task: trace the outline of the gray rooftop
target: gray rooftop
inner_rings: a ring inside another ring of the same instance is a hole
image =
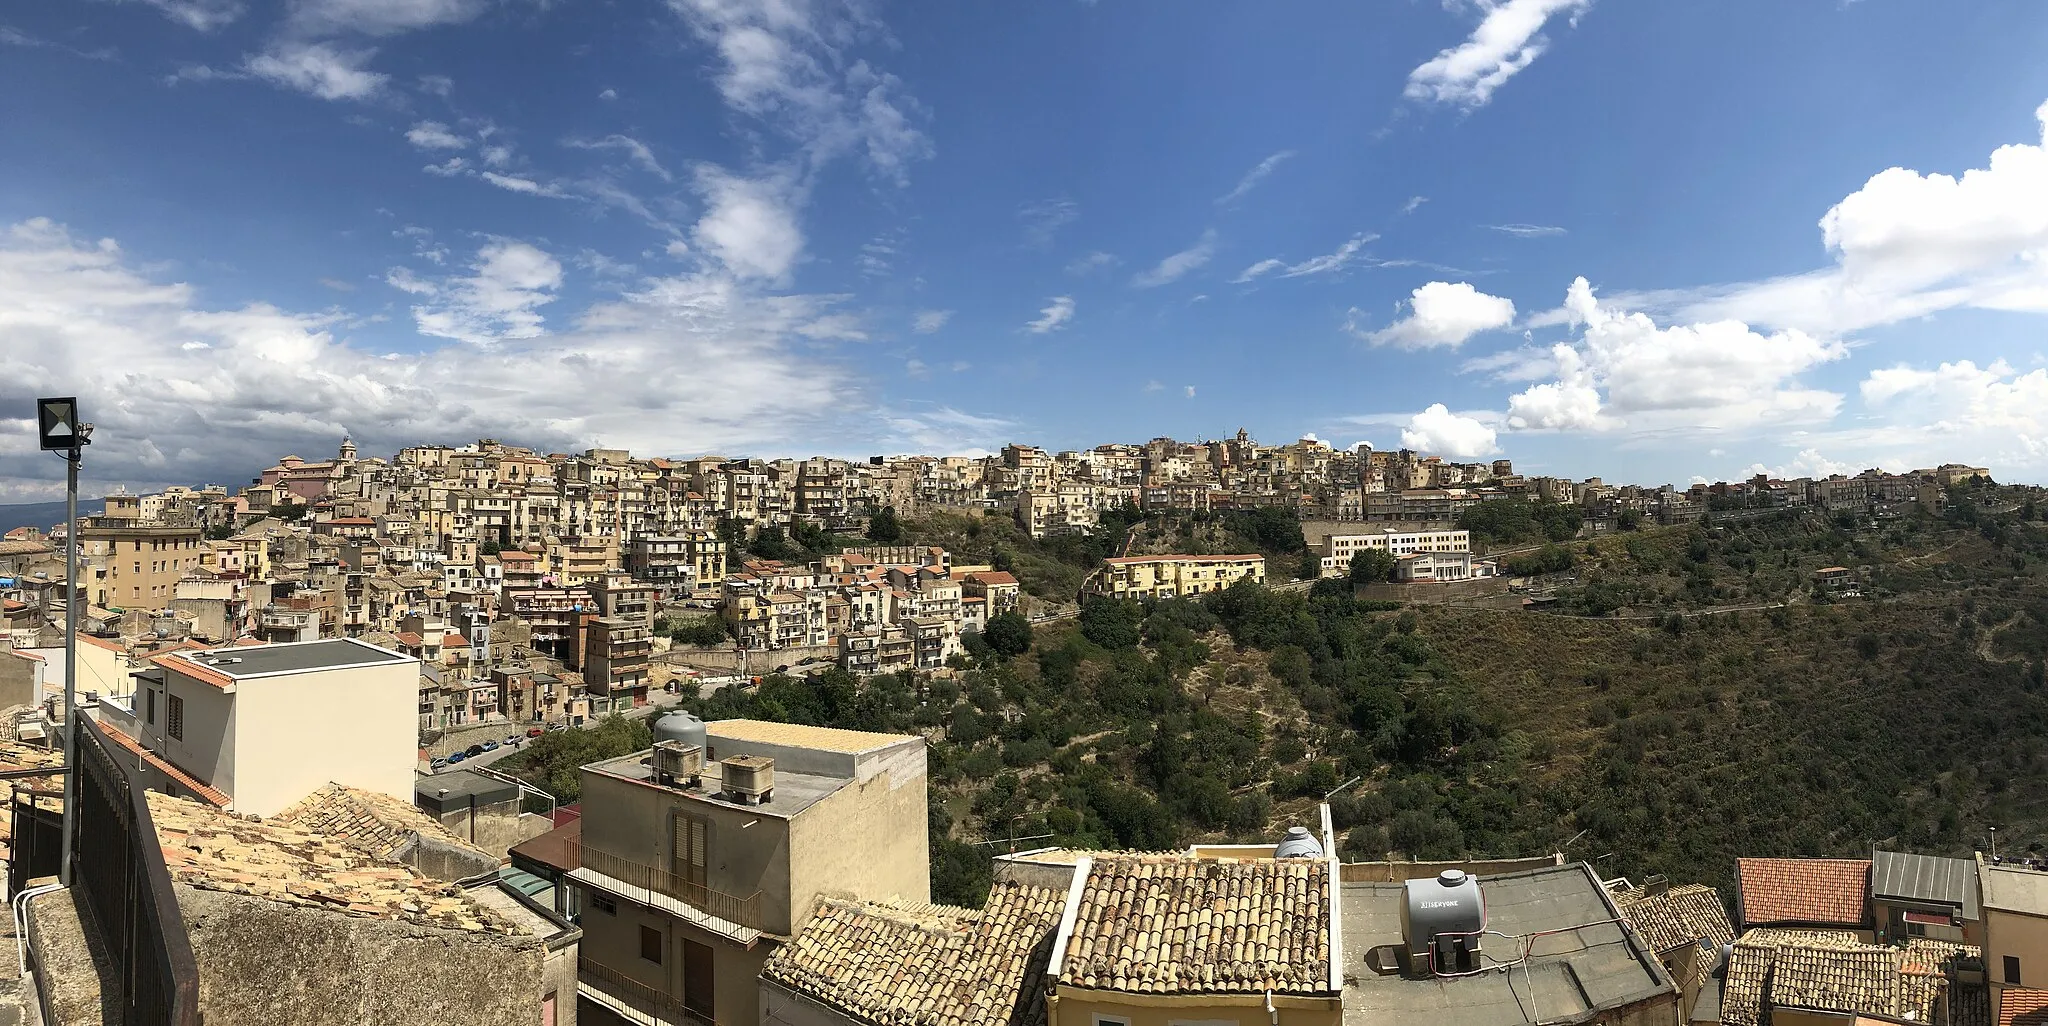
[[[852,782],[850,777],[793,771],[779,762],[774,768],[774,785],[771,801],[753,806],[727,797],[722,792],[720,763],[707,760],[703,766],[698,787],[668,786],[668,790],[711,805],[744,810],[751,813],[786,819],[792,818]],[[653,768],[645,762],[652,756],[650,749],[619,758],[589,765],[583,769],[641,782],[654,782]]]
[[[1959,909],[1962,919],[1975,921],[1980,918],[1977,869],[1975,861],[1888,851],[1873,851],[1872,856],[1871,887],[1873,897],[1879,900],[1889,899],[1950,906]]]
[[[1585,863],[1574,864],[1485,877],[1480,879],[1487,929],[1510,937],[1485,936],[1482,957],[1491,971],[1455,979],[1420,979],[1378,975],[1363,962],[1371,948],[1401,942],[1402,883],[1394,882],[1344,882],[1341,895],[1345,988],[1343,1003],[1345,1026],[1513,1026],[1526,1023],[1577,1022],[1642,1001],[1665,997],[1676,1003],[1676,987],[1652,955],[1639,947],[1638,938],[1617,921],[1618,913]],[[1518,960],[1523,937],[1559,930],[1533,939],[1526,964]]]
[[[514,784],[466,769],[452,769],[416,778],[416,803],[428,812],[437,814],[456,807],[467,807],[472,803],[487,804],[518,799],[520,789]]]
[[[395,662],[413,662],[412,657],[377,647],[355,639],[333,639],[320,641],[233,647],[177,654],[200,665],[235,678],[246,678]]]

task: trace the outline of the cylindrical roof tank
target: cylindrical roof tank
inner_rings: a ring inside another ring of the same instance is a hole
[[[1449,935],[1457,936],[1476,935],[1486,927],[1483,898],[1477,878],[1459,869],[1447,869],[1434,878],[1412,879],[1405,882],[1401,921],[1403,943],[1411,954],[1420,955],[1440,936]],[[1469,936],[1467,945],[1475,951],[1479,946],[1479,937]]]
[[[676,710],[667,713],[657,719],[652,728],[655,741],[675,740],[688,744],[703,746],[707,744],[707,734],[705,722],[694,714],[681,710]]]
[[[1318,858],[1324,855],[1320,845],[1307,829],[1299,825],[1289,827],[1284,837],[1276,846],[1274,852],[1274,858]]]

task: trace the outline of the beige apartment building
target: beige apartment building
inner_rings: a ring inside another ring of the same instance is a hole
[[[200,567],[202,555],[202,533],[198,527],[146,526],[118,520],[98,519],[80,532],[80,557],[90,569],[80,583],[92,604],[107,608],[158,610],[169,607],[176,596],[175,585],[183,575]]]
[[[1320,576],[1328,578],[1348,575],[1352,557],[1363,549],[1382,549],[1397,557],[1420,553],[1461,553],[1470,551],[1470,531],[1459,529],[1419,531],[1402,531],[1387,529],[1349,534],[1331,534],[1322,539]]]
[[[1085,586],[1089,593],[1108,597],[1146,600],[1193,596],[1225,589],[1243,579],[1262,584],[1267,576],[1263,556],[1252,554],[1203,556],[1178,555],[1107,558],[1102,567],[1092,575]]]
[[[295,643],[177,651],[152,657],[150,668],[134,674],[139,683],[127,708],[102,700],[102,720],[124,732],[179,773],[225,796],[236,813],[272,816],[331,781],[412,802],[418,753],[416,728],[420,663],[415,659],[352,638]],[[319,757],[308,758],[308,745],[319,745]]]
[[[678,1021],[686,1016],[728,1025],[761,1023],[759,975],[769,956],[810,919],[824,897],[929,902],[929,879],[925,745],[923,738],[747,720],[706,723],[703,745],[664,740],[654,749],[583,767],[582,817],[575,824],[523,846],[521,851],[562,849],[563,871],[582,909],[582,994],[633,1021]],[[567,830],[578,835],[552,846],[543,842]]]
[[[1986,978],[1991,988],[1993,1021],[2000,1021],[2009,996],[2034,1002],[2037,992],[2048,990],[2048,871],[1990,863],[1979,854],[1977,868],[1984,940],[1983,959]]]

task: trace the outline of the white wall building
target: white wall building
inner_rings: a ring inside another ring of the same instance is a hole
[[[1383,530],[1352,534],[1333,534],[1324,538],[1322,543],[1320,577],[1343,577],[1348,574],[1352,557],[1363,549],[1384,549],[1397,558],[1420,553],[1443,554],[1470,553],[1470,532],[1460,529],[1405,531]]]

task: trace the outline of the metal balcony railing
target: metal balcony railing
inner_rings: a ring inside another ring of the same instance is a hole
[[[760,891],[744,896],[732,895],[689,880],[664,869],[572,841],[570,856],[580,858],[580,866],[630,885],[666,895],[726,921],[756,929],[766,929],[761,920]]]

